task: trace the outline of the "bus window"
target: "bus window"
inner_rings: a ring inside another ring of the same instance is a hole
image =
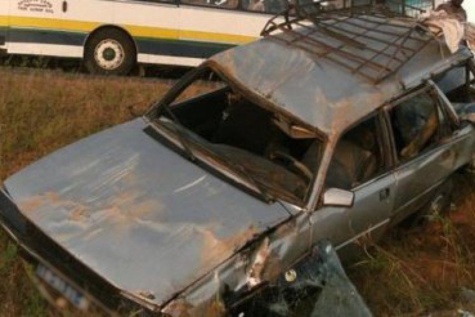
[[[133,1],[138,1],[153,2],[159,2],[172,3],[176,3],[176,0],[135,0]]]
[[[287,0],[243,0],[243,8],[246,10],[251,11],[268,13],[273,14],[277,14],[281,12],[287,8],[288,4]]]
[[[198,5],[209,6],[219,8],[235,9],[238,8],[239,0],[182,0],[181,3],[185,4]]]

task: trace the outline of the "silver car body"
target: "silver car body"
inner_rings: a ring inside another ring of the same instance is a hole
[[[452,173],[471,162],[475,144],[475,133],[471,124],[461,124],[452,105],[430,78],[470,61],[472,54],[464,48],[452,55],[436,39],[426,40],[410,59],[384,78],[375,82],[338,65],[338,61],[310,54],[297,45],[288,45],[276,39],[287,37],[286,32],[217,54],[200,67],[213,69],[268,111],[296,122],[314,132],[322,141],[323,149],[317,172],[309,185],[308,193],[301,203],[278,198],[269,202],[256,197],[256,186],[223,164],[196,150],[194,163],[184,153],[185,147],[177,135],[161,127],[155,127],[150,116],[136,119],[94,135],[54,152],[7,179],[0,200],[0,219],[4,228],[38,261],[83,292],[90,302],[97,297],[84,276],[96,275],[121,296],[150,310],[176,316],[211,316],[226,310],[222,294],[256,289],[291,269],[322,239],[329,239],[338,250],[366,237],[376,238],[390,225],[397,223],[426,204]],[[420,89],[429,89],[438,94],[447,119],[455,127],[451,136],[438,145],[405,162],[398,161],[391,135],[388,113],[395,101]],[[336,190],[325,186],[328,170],[338,143],[344,133],[366,117],[377,116],[384,134],[385,170],[376,176],[348,190]],[[62,256],[56,257],[40,248],[52,244]],[[334,40],[331,34],[318,33],[307,36]],[[412,27],[414,22],[398,21],[394,23]],[[77,264],[58,264],[64,257]],[[82,276],[81,270],[93,272]]]

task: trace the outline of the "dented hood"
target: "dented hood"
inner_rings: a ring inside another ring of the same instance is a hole
[[[160,305],[176,293],[218,265],[256,235],[286,219],[289,215],[279,203],[268,205],[232,186],[182,157],[145,133],[146,123],[140,118],[81,140],[42,159],[9,178],[5,183],[7,189],[23,214],[72,255],[118,288],[137,295],[152,294],[153,302]]]

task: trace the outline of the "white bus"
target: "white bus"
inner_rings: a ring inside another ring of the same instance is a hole
[[[270,17],[286,9],[290,3],[305,4],[329,2],[336,8],[346,8],[358,5],[366,5],[380,1],[409,3],[418,7],[427,2],[433,6],[433,2],[443,0],[0,0],[0,53],[78,58],[82,59],[87,70],[92,73],[121,75],[129,73],[137,63],[195,66],[211,55],[233,46],[246,43],[258,38],[260,32]]]
[[[0,49],[3,53],[81,58],[88,72],[106,74],[128,74],[137,63],[161,64],[195,66],[209,56],[232,46],[249,42],[259,37],[259,33],[271,15],[283,11],[289,0],[0,0]]]

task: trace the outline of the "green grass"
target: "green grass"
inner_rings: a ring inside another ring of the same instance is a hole
[[[164,94],[171,82],[150,81],[137,78],[95,78],[87,76],[40,70],[24,70],[0,68],[0,181],[45,155],[69,143],[103,129],[131,119],[147,110],[152,102]],[[447,216],[442,216],[426,226],[410,230],[395,230],[376,246],[369,250],[368,255],[360,257],[356,263],[347,267],[349,275],[376,316],[415,315],[442,309],[455,309],[463,305],[458,295],[462,286],[475,290],[475,184],[473,176],[458,176],[455,201],[457,208]],[[48,316],[47,306],[27,276],[22,262],[17,255],[17,247],[9,242],[5,234],[0,231],[0,317]],[[128,107],[133,104],[133,111]]]

